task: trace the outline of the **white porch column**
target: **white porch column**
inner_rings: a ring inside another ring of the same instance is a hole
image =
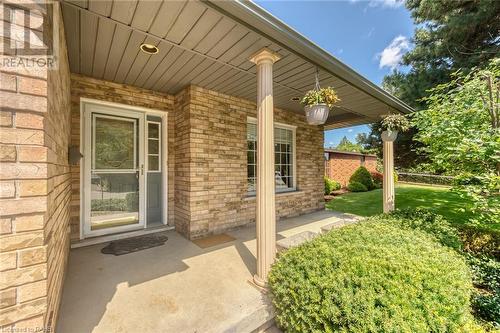
[[[395,197],[394,178],[393,174],[394,170],[394,154],[393,143],[397,135],[397,132],[388,132],[386,131],[382,133],[383,147],[383,212],[386,213],[393,211],[395,208]]]
[[[266,285],[268,273],[271,265],[274,261],[276,253],[275,243],[276,241],[275,196],[274,155],[274,132],[273,109],[273,63],[279,59],[278,55],[267,49],[262,49],[251,58],[251,61],[256,64],[257,68],[257,168],[256,211],[257,269],[257,273],[254,277],[254,283],[262,287]]]

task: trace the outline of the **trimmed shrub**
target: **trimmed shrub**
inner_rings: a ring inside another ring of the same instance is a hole
[[[475,226],[461,226],[460,232],[454,228],[441,216],[423,209],[406,209],[390,213],[388,222],[406,228],[422,230],[436,238],[441,244],[451,247],[464,256],[471,271],[473,284],[476,288],[473,293],[472,302],[473,314],[489,326],[500,327],[500,262],[490,255],[495,253],[495,236],[497,232]],[[496,248],[498,252],[498,238]]]
[[[452,248],[456,250],[461,250],[462,244],[457,231],[443,216],[436,214],[425,209],[419,208],[413,209],[409,208],[408,209],[396,210],[388,216],[392,218],[387,220],[404,228],[415,229],[423,231],[436,238],[437,241],[444,245]]]
[[[369,190],[373,189],[373,180],[371,175],[369,171],[364,166],[360,166],[351,176],[349,180],[349,183],[357,182],[362,184]]]
[[[441,245],[423,231],[401,228],[382,221],[384,217],[378,216],[356,225],[334,230],[325,235],[285,252],[273,266],[269,276],[269,284],[277,314],[277,323],[288,332],[454,332],[471,322],[470,306],[471,282],[470,274],[463,258],[454,251]]]
[[[377,171],[372,171],[374,172],[370,172],[370,174],[372,178],[374,185],[378,185],[382,186],[383,180],[383,174]]]
[[[352,192],[364,192],[368,191],[368,188],[363,184],[362,183],[353,181],[348,184],[347,189]]]
[[[341,187],[340,183],[336,181],[325,176],[324,175],[325,191],[325,195],[328,195],[333,191],[340,189]]]

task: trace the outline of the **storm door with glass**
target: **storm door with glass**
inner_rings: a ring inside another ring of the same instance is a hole
[[[143,135],[144,117],[142,113],[99,105],[89,104],[84,106],[85,128],[85,148],[84,153],[85,169],[84,194],[85,198],[84,211],[84,235],[90,236],[107,234],[143,228],[144,224],[143,204],[144,170],[144,139]]]

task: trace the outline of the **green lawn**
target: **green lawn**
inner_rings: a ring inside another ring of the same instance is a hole
[[[420,185],[398,184],[396,187],[396,208],[417,208],[417,207],[429,209],[446,217],[450,222],[459,224],[467,222],[471,215],[467,210],[469,203],[447,188]],[[349,193],[336,197],[325,205],[328,209],[355,214],[363,216],[370,216],[382,213],[382,189],[367,192]],[[500,229],[500,223],[490,226],[494,229]]]

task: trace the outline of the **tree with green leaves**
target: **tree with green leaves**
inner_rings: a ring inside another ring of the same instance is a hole
[[[336,149],[341,151],[354,152],[360,152],[362,151],[362,147],[360,144],[351,142],[346,136],[344,136],[339,143],[335,148]]]
[[[415,47],[403,56],[402,65],[410,66],[410,70],[407,74],[397,71],[384,78],[383,87],[416,109],[421,109],[425,107],[425,101],[421,99],[428,96],[428,90],[439,84],[450,81],[450,74],[460,69],[466,73],[473,68],[485,66],[489,60],[500,54],[500,1],[492,0],[478,0],[474,1],[466,0],[435,0],[431,1],[421,0],[406,0],[406,6],[417,26],[412,41]]]
[[[491,61],[489,66],[484,69],[475,69],[467,73],[460,71],[451,75],[452,81],[439,85],[430,90],[430,96],[423,100],[429,105],[427,109],[417,112],[413,116],[413,123],[419,130],[414,138],[425,145],[421,149],[431,158],[427,168],[435,171],[447,173],[455,176],[454,190],[473,200],[476,220],[482,222],[500,223],[500,57]]]
[[[488,60],[500,54],[500,1],[492,0],[406,0],[405,4],[417,26],[412,41],[414,48],[403,56],[402,64],[410,69],[406,72],[396,71],[384,77],[382,87],[418,111],[427,107],[425,98],[429,95],[428,91],[437,85],[449,82],[451,73],[460,70],[464,73],[468,73],[472,68],[483,67],[488,64]],[[426,160],[426,156],[418,152],[422,144],[412,139],[417,129],[413,129],[406,133],[400,134],[395,144],[396,154],[405,154],[395,160],[396,166],[405,168],[414,167]],[[381,152],[381,143],[377,125],[372,128],[369,137],[375,137],[364,144],[364,148],[374,148]]]

